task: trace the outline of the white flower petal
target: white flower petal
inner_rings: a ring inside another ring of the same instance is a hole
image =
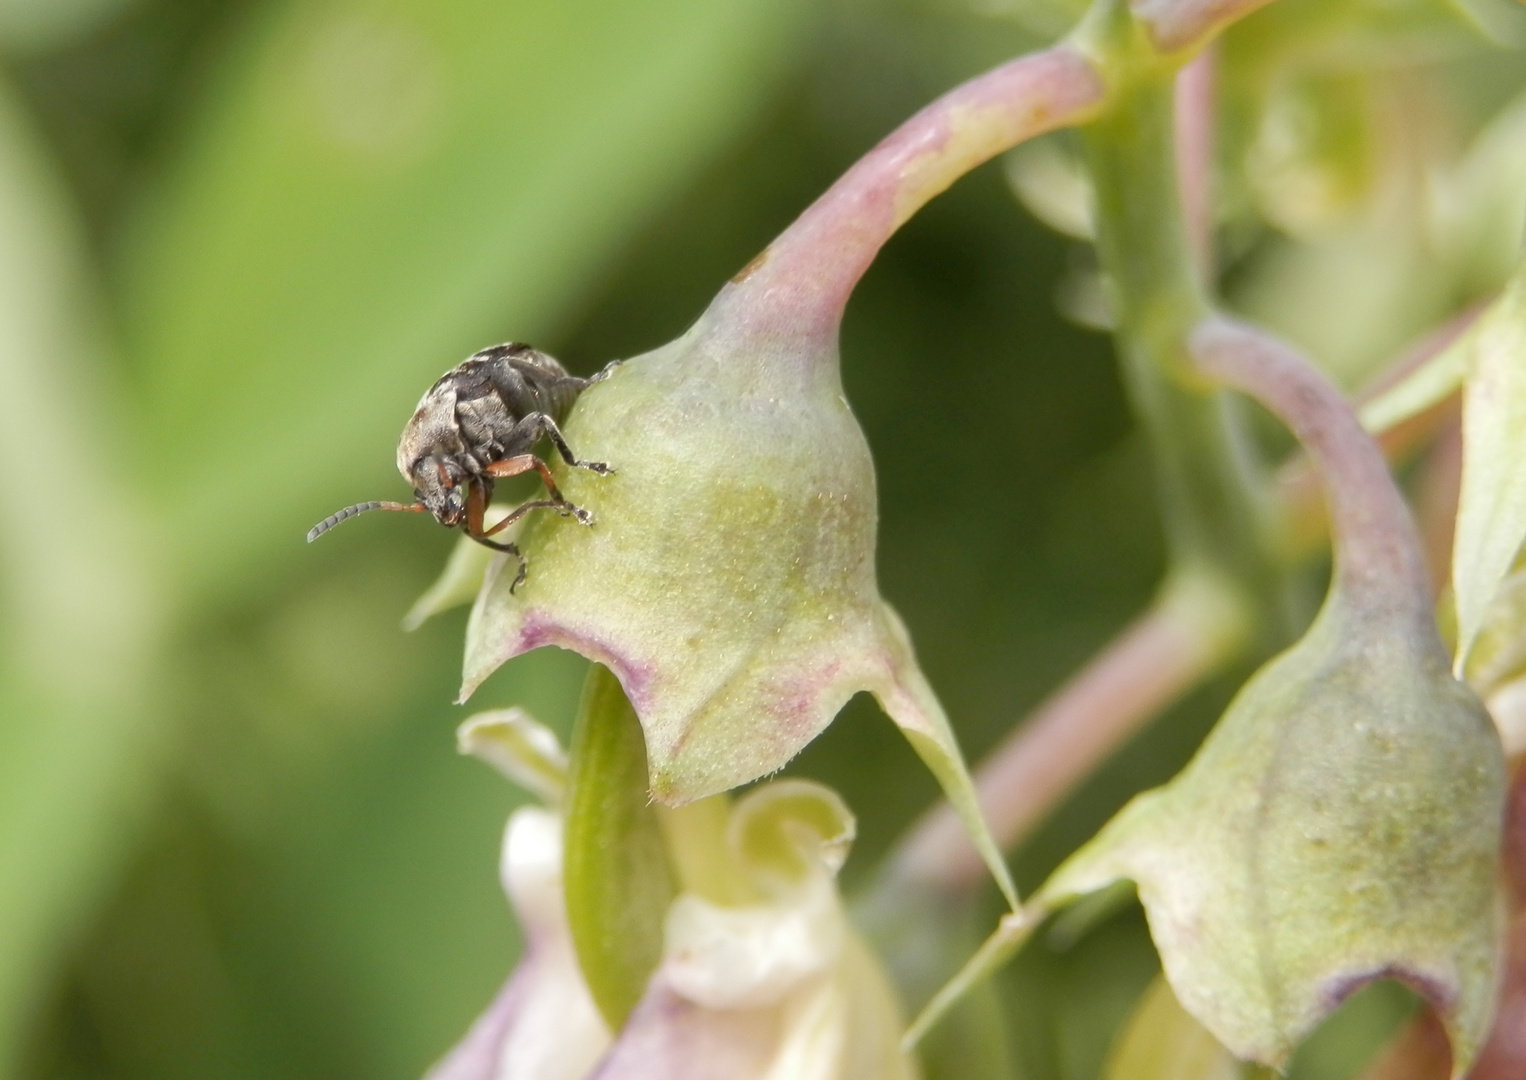
[[[730,907],[720,906],[691,895],[681,896],[672,906],[667,920],[664,976],[675,993],[710,1009],[752,1008],[776,1004],[803,980],[828,968],[837,958],[846,926],[830,880],[823,880],[800,892],[799,903]]]
[[[427,1075],[426,1080],[584,1080],[608,1047],[612,1037],[595,1006],[577,964],[566,919],[561,885],[561,815],[539,807],[522,807],[512,815],[505,830],[501,864],[502,881],[525,934],[525,951],[511,979],[460,1044]]]

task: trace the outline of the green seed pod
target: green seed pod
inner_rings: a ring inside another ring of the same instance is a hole
[[[874,470],[866,441],[841,392],[833,330],[818,348],[802,349],[795,331],[776,337],[735,311],[733,285],[683,338],[626,364],[584,394],[565,429],[569,443],[617,470],[607,478],[570,470],[560,479],[567,497],[597,515],[593,528],[571,527],[550,514],[529,522],[517,538],[532,566],[527,580],[511,591],[513,573],[490,572],[469,623],[463,699],[505,659],[544,644],[572,649],[604,664],[619,678],[645,729],[652,793],[674,805],[725,790],[778,770],[825,727],[851,695],[872,691],[936,773],[972,828],[983,834],[966,771],[946,717],[916,663],[901,623],[879,596],[874,565],[877,512]],[[981,843],[993,867],[1001,862],[987,837]]]
[[[1311,451],[1325,475],[1335,528],[1337,564],[1329,598],[1305,637],[1252,676],[1187,769],[1167,786],[1134,799],[1098,836],[1059,869],[1034,902],[1049,907],[1128,878],[1136,882],[1166,974],[1180,1002],[1236,1055],[1274,1066],[1350,992],[1374,978],[1395,977],[1424,995],[1441,1017],[1452,1041],[1455,1074],[1463,1073],[1488,1031],[1496,982],[1501,921],[1498,863],[1505,770],[1497,734],[1475,695],[1450,675],[1448,656],[1437,635],[1414,531],[1380,456],[1332,389],[1289,351],[1238,327],[1212,322],[1194,335],[1194,353],[1203,371],[1252,394],[1283,418]]]

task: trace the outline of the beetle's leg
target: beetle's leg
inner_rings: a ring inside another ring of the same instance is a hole
[[[487,502],[486,483],[471,482],[468,495],[466,519],[462,528],[470,538],[488,548],[511,555],[518,561],[518,569],[510,588],[511,595],[527,576],[528,563],[520,550],[513,542],[501,542],[490,539],[491,535],[519,513],[518,509],[506,520],[487,532],[483,528],[483,517]]]
[[[542,434],[548,437],[566,462],[571,466],[588,470],[600,475],[610,475],[614,470],[603,462],[583,461],[576,458],[554,420],[548,414],[538,412],[527,415],[514,427],[517,445],[532,446]],[[520,431],[524,431],[524,442],[517,442]]]
[[[532,470],[538,473],[552,499],[561,502],[566,501],[557,487],[547,465],[533,454],[520,454],[499,460],[488,465],[483,470],[486,475],[495,478],[506,478],[521,475]]]
[[[527,575],[528,566],[527,561],[518,547],[511,542],[499,542],[484,536],[472,536],[472,539],[490,549],[512,555],[518,562],[518,569],[509,590],[511,595],[525,579]]]
[[[557,487],[546,464],[532,454],[522,454],[492,463],[484,471],[489,477],[502,478],[518,475],[534,470],[540,475],[551,498],[550,504],[538,503],[534,505],[547,505],[555,509],[564,516],[571,516],[583,525],[591,525],[593,521],[592,515],[586,510],[573,504],[565,498]]]
[[[512,524],[529,511],[539,508],[555,509],[564,516],[568,516],[570,504],[564,502],[560,503],[549,500],[534,500],[522,504],[517,507],[496,524],[484,531],[483,537],[490,537]]]
[[[615,359],[608,362],[601,370],[585,380],[585,385],[592,385],[605,380],[618,368],[625,362],[621,359]]]
[[[466,516],[463,528],[468,535],[475,539],[479,539],[485,535],[483,531],[484,513],[491,494],[491,480],[480,482],[475,479],[467,480]]]

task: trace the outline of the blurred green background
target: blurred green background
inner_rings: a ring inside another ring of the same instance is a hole
[[[415,1078],[459,1036],[510,968],[518,944],[496,877],[498,836],[517,793],[453,747],[463,613],[402,633],[399,619],[439,569],[455,538],[419,519],[368,518],[308,548],[306,527],[344,503],[407,495],[391,464],[396,436],[423,388],[472,350],[499,340],[530,340],[584,373],[678,335],[718,287],[872,142],[932,96],[1064,26],[1066,3],[1031,3],[1027,21],[909,0],[454,0],[2,0],[0,10],[0,451],[8,480],[0,547],[0,1077]],[[879,572],[973,758],[1148,600],[1163,558],[1148,469],[1123,403],[1106,338],[1059,317],[1055,283],[1085,269],[1085,254],[1018,208],[998,163],[977,170],[897,235],[855,296],[844,329],[845,382],[879,462],[883,522]],[[1033,1080],[1089,1079],[1156,962],[1138,913],[1125,913],[1068,952],[1037,946],[1003,979],[1019,1061]],[[838,786],[860,817],[861,839],[846,876],[859,882],[936,789],[894,729],[862,698],[791,769]],[[1020,882],[1029,886],[1135,791],[1168,778],[1185,760],[1235,683],[1229,677],[1203,689],[1095,776],[1016,856]],[[549,649],[509,664],[471,705],[521,704],[565,732],[582,678],[582,660]]]

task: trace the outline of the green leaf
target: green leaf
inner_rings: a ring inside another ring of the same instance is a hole
[[[119,271],[143,391],[158,494],[187,542],[182,568],[204,585],[229,579],[229,571],[273,543],[296,543],[306,519],[334,501],[389,494],[387,489],[352,490],[355,476],[395,487],[390,449],[421,390],[470,351],[506,337],[541,343],[565,329],[577,298],[641,223],[754,117],[789,66],[811,7],[796,0],[659,0],[630,6],[585,0],[462,0],[318,0],[263,6],[216,75],[172,169],[130,225]]]
[[[89,919],[143,823],[169,710],[150,704],[161,637],[163,591],[153,573],[153,539],[126,483],[136,470],[123,418],[114,411],[124,397],[111,383],[101,317],[79,221],[61,197],[66,185],[48,166],[48,149],[30,128],[8,83],[0,80],[0,458],[16,465],[11,503],[0,516],[0,799],[0,1075],[9,1075],[19,1041],[31,1035],[41,998],[55,985],[49,973]]]
[[[1464,338],[1469,372],[1464,398],[1463,431],[1463,472],[1453,562],[1453,577],[1458,623],[1457,666],[1462,668],[1484,621],[1485,616],[1526,537],[1526,266],[1524,262],[1502,295]]]
[[[617,680],[601,665],[590,669],[574,729],[566,801],[564,880],[568,917],[579,964],[595,1001],[612,1030],[618,1030],[639,1000],[662,957],[664,919],[677,891],[661,828],[648,795],[646,754],[641,726]]]
[[[1239,1063],[1197,1020],[1180,1005],[1166,980],[1158,976],[1146,990],[1108,1059],[1103,1080],[1235,1080],[1240,1074]]]
[[[1486,612],[1485,617],[1468,655],[1463,676],[1469,685],[1487,701],[1494,692],[1526,673],[1526,568],[1518,557],[1512,569],[1502,581]],[[1448,597],[1443,599],[1443,613],[1455,616]]]
[[[0,40],[9,52],[41,52],[58,48],[83,36],[118,14],[120,9],[128,6],[127,0],[6,0],[0,7]]]
[[[1464,383],[1467,373],[1467,358],[1465,349],[1459,347],[1462,338],[1437,354],[1396,384],[1362,406],[1359,416],[1363,427],[1372,434],[1381,433],[1430,409],[1457,391]]]

